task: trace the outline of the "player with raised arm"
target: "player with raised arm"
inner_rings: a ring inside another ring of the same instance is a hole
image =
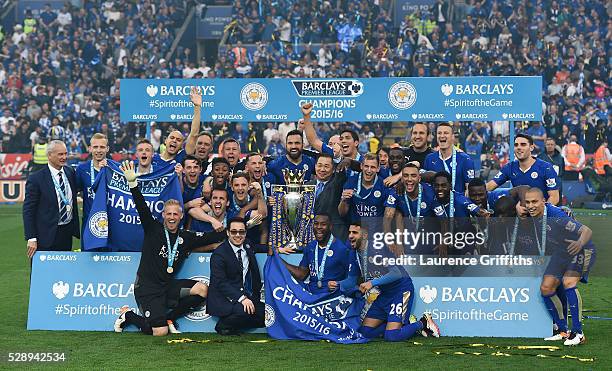
[[[180,268],[188,256],[195,248],[219,243],[225,238],[225,233],[196,233],[180,229],[179,225],[184,213],[177,199],[165,201],[161,222],[154,218],[138,186],[137,178],[140,174],[136,173],[133,162],[125,161],[121,167],[130,189],[144,230],[144,238],[139,266],[134,286],[134,295],[139,309],[143,316],[137,314],[127,306],[120,308],[120,314],[114,325],[115,332],[122,332],[124,327],[129,324],[134,324],[145,334],[161,336],[177,332],[174,321],[191,310],[202,305],[207,297],[208,286],[198,281],[186,279],[175,279],[174,275]]]

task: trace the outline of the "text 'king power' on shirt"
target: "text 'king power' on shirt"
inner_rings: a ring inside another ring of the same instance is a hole
[[[282,172],[283,168],[293,172],[300,171],[305,171],[304,182],[309,181],[311,178],[314,171],[315,164],[315,160],[311,157],[302,154],[302,158],[299,164],[294,164],[285,156],[280,157],[268,163],[267,168],[268,174],[271,175],[271,180],[274,184],[285,185],[285,180]]]
[[[551,164],[536,158],[534,163],[528,170],[524,171],[521,169],[518,160],[513,161],[505,165],[493,180],[499,186],[510,180],[513,187],[524,185],[539,188],[543,192],[545,199],[549,199],[548,190],[559,190],[559,182],[557,178],[557,174]]]
[[[358,221],[364,217],[380,217],[384,216],[385,203],[388,197],[389,191],[390,189],[384,186],[382,177],[377,177],[375,182],[371,188],[359,187],[359,175],[355,175],[348,178],[343,187],[344,190],[351,189],[355,191],[353,196],[349,201],[349,218],[351,222]],[[358,192],[358,188],[360,188],[360,192]]]
[[[325,250],[325,246],[320,247],[316,240],[310,242],[303,250],[303,256],[299,266],[303,267],[308,267],[310,270],[308,288],[310,292],[314,294],[329,293],[327,285],[328,281],[341,281],[347,278],[349,266],[349,247],[344,243],[335,237],[328,251],[321,280],[322,288],[318,287],[317,267],[321,268]],[[315,264],[315,249],[318,249],[318,262]]]
[[[456,151],[456,168],[455,172],[456,176],[454,190],[460,193],[465,193],[465,186],[473,179],[475,174],[473,161],[470,156],[463,152]],[[452,175],[452,156],[445,160],[442,160],[438,151],[430,153],[425,159],[423,167],[426,170],[435,172],[446,171]]]

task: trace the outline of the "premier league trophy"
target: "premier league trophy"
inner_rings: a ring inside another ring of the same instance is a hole
[[[300,250],[309,242],[313,239],[312,225],[314,216],[315,189],[315,185],[303,185],[304,181],[305,171],[300,170],[294,171],[283,169],[283,176],[285,181],[285,185],[274,185],[272,194],[275,201],[272,212],[272,222],[270,234],[269,243],[273,248],[289,247],[295,250]]]

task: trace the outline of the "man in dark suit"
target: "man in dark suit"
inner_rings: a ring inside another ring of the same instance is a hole
[[[60,139],[49,142],[47,149],[48,165],[39,171],[30,175],[27,181],[25,199],[23,207],[23,218],[25,238],[27,242],[27,254],[31,258],[37,250],[48,251],[70,251],[72,247],[72,236],[79,238],[80,234],[78,211],[76,179],[75,171],[66,165],[67,157],[67,147]]]
[[[229,221],[227,227],[228,239],[213,251],[210,263],[211,273],[208,295],[207,311],[210,315],[219,317],[215,330],[222,335],[234,335],[245,329],[264,327],[264,318],[265,308],[264,303],[259,299],[262,286],[260,274],[255,255],[255,250],[268,251],[263,245],[257,247],[253,244],[246,242],[246,224],[244,219],[236,217]]]
[[[332,155],[321,153],[317,159],[315,166],[315,178],[305,184],[315,185],[315,196],[314,215],[318,215],[322,213],[330,215],[332,224],[332,234],[342,241],[346,241],[348,237],[348,225],[345,219],[338,214],[337,206],[340,201],[344,183],[346,180],[346,171],[334,172],[334,164]]]

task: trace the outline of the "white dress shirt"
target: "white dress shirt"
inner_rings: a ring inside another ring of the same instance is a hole
[[[72,220],[73,212],[74,208],[72,204],[72,191],[67,177],[63,168],[61,171],[65,189],[66,193],[66,196],[70,206],[70,211],[68,212],[67,223],[58,223],[58,225],[62,225],[67,224]],[[55,182],[59,185],[59,179],[58,174],[61,172],[48,164],[51,174]],[[54,187],[58,204],[58,210],[61,210],[62,200],[58,189]]]

